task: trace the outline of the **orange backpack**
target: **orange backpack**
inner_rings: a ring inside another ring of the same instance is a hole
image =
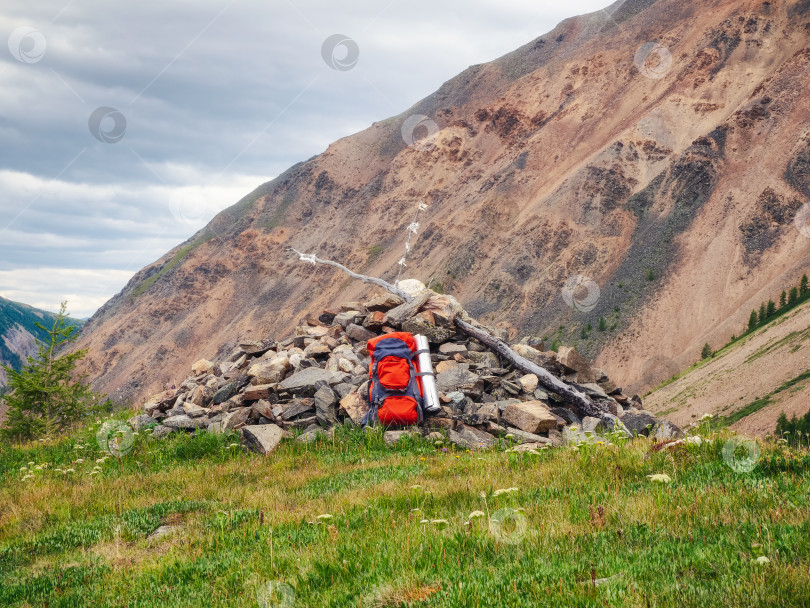
[[[417,358],[419,352],[412,334],[405,332],[395,332],[373,338],[366,343],[371,360],[369,371],[370,380],[369,391],[370,410],[364,419],[364,425],[378,421],[386,426],[397,425],[414,425],[423,422],[423,392]]]

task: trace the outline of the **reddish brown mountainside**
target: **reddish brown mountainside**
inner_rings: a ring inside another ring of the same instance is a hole
[[[473,66],[408,111],[332,144],[323,154],[295,166],[221,214],[193,238],[143,270],[90,320],[79,345],[90,350],[88,366],[99,388],[123,398],[140,399],[185,373],[192,362],[242,338],[284,333],[304,314],[341,301],[361,298],[366,288],[335,270],[299,263],[284,250],[290,246],[339,261],[359,271],[392,279],[418,200],[427,201],[407,274],[451,291],[475,317],[574,344],[621,383],[635,388],[659,379],[672,366],[696,359],[704,341],[718,345],[744,325],[750,309],[791,283],[810,265],[810,241],[795,228],[793,218],[810,193],[810,1],[689,0],[627,0],[597,14],[568,19],[551,32],[490,64]],[[569,309],[560,294],[565,281],[574,274],[590,277],[601,287],[601,298],[588,313]],[[429,116],[440,128],[435,147],[407,147],[401,133],[403,122],[414,113]],[[643,63],[644,53],[653,42],[661,46]]]

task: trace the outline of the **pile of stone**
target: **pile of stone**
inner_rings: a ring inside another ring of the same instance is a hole
[[[174,432],[206,429],[211,432],[238,431],[247,447],[264,454],[273,450],[283,438],[297,436],[300,441],[313,441],[319,433],[332,434],[336,425],[359,425],[368,408],[369,357],[365,342],[373,337],[398,330],[428,336],[442,408],[439,414],[428,416],[420,429],[386,431],[386,440],[393,443],[406,433],[439,433],[453,443],[465,449],[490,448],[502,438],[516,445],[515,450],[531,450],[572,441],[593,441],[606,432],[651,435],[668,440],[682,435],[677,427],[643,410],[639,396],[626,397],[602,370],[593,367],[572,347],[560,347],[557,352],[547,351],[539,339],[527,337],[510,346],[515,352],[578,388],[613,414],[592,419],[539,386],[537,375],[521,373],[477,341],[456,330],[454,317],[473,322],[453,297],[422,289],[407,304],[398,296],[386,293],[364,303],[353,302],[304,321],[289,339],[278,342],[273,339],[240,342],[224,361],[198,360],[192,367],[192,375],[180,384],[155,395],[143,407],[144,413],[128,421],[136,431],[151,426],[155,437],[164,437]],[[505,331],[487,328],[490,333],[506,340]]]

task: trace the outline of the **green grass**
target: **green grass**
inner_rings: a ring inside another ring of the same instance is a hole
[[[749,473],[736,473],[722,459],[723,433],[714,442],[654,452],[648,439],[638,438],[621,445],[595,445],[516,455],[499,449],[474,454],[413,437],[386,446],[381,433],[339,428],[334,438],[309,444],[286,440],[274,454],[263,458],[232,446],[234,436],[178,436],[162,442],[140,433],[126,455],[96,464],[102,453],[95,442],[95,428],[87,428],[74,437],[0,449],[0,605],[66,607],[282,606],[288,604],[259,602],[258,596],[271,580],[288,585],[296,606],[810,606],[810,451],[765,441],[757,468]],[[148,537],[161,524],[175,525],[175,531],[157,540]],[[51,464],[23,480],[29,462]],[[669,484],[652,483],[647,474],[669,474]],[[592,575],[611,580],[594,588]],[[468,520],[472,511],[484,511],[484,517]],[[56,473],[55,468],[75,468],[73,473]],[[496,496],[497,488],[519,488]],[[755,562],[764,555],[771,563]]]

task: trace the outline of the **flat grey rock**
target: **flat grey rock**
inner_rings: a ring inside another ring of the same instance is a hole
[[[270,453],[276,449],[281,442],[283,435],[283,430],[275,424],[267,424],[265,425],[253,425],[243,427],[241,431],[244,445],[252,451],[265,455]]]

